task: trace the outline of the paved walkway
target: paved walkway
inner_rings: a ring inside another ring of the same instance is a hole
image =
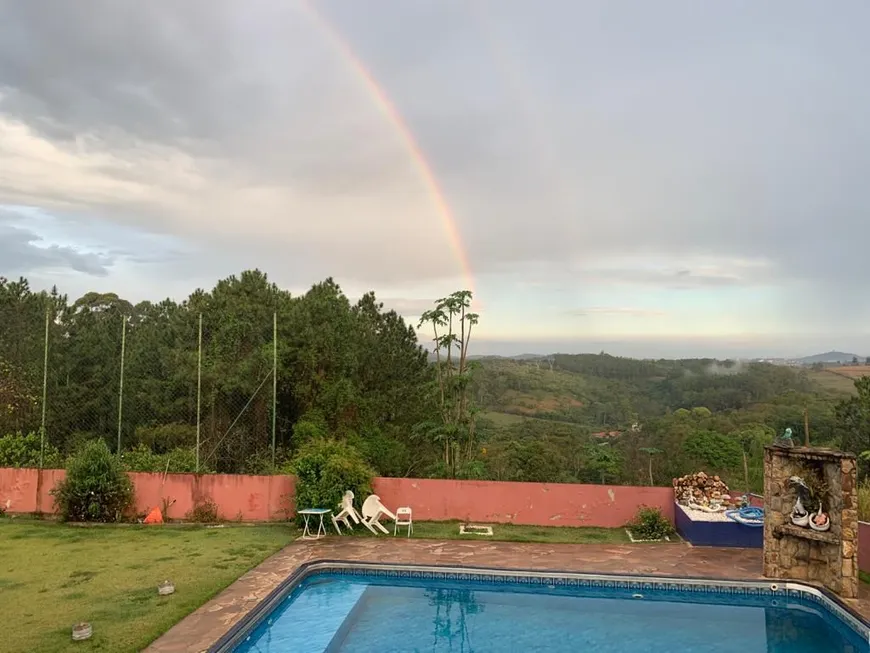
[[[761,552],[757,549],[695,547],[682,543],[630,545],[586,544],[546,544],[390,539],[331,537],[317,542],[296,542],[286,547],[243,576],[218,596],[184,619],[151,645],[146,651],[169,653],[205,651],[303,562],[321,559],[416,564],[433,564],[583,572],[604,572],[649,575],[748,580],[762,578]],[[849,602],[864,615],[870,615],[870,597],[863,596],[859,601]]]

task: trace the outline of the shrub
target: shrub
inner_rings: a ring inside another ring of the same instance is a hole
[[[138,427],[135,431],[135,437],[137,441],[143,444],[152,451],[158,454],[166,453],[181,448],[189,448],[195,446],[196,436],[196,428],[187,424],[171,423],[152,427]]]
[[[167,453],[155,453],[146,444],[140,444],[135,447],[121,453],[121,462],[126,471],[172,473],[192,473],[196,471],[196,453],[195,448],[177,448]],[[209,473],[201,459],[200,464],[200,472]]]
[[[39,466],[40,458],[40,434],[32,432],[25,434],[18,432],[0,437],[0,467],[27,468],[34,468]],[[46,442],[45,446],[43,463],[45,468],[57,468],[62,466],[63,458],[57,448]]]
[[[406,475],[411,464],[411,456],[407,445],[403,442],[387,435],[375,428],[370,428],[359,434],[348,435],[347,442],[361,452],[367,462],[382,476],[399,477]]]
[[[303,445],[289,467],[297,477],[295,501],[297,509],[312,508],[326,508],[335,510],[345,491],[352,490],[358,501],[362,501],[371,491],[374,472],[357,449],[343,442],[324,439],[315,439]]]
[[[113,522],[120,521],[125,513],[133,504],[133,486],[120,462],[111,452],[104,440],[95,440],[87,443],[67,461],[66,478],[52,490],[61,519],[65,521],[80,521]]]
[[[197,500],[193,507],[184,518],[190,522],[212,524],[220,521],[217,504],[211,499]]]
[[[276,447],[275,460],[274,465],[272,462],[272,454],[271,449],[263,449],[259,450],[247,458],[244,462],[240,473],[255,475],[272,475],[281,474],[283,469],[287,466],[290,460],[290,454],[284,447],[280,445]]]
[[[633,520],[626,525],[635,539],[648,540],[658,540],[675,535],[675,530],[673,526],[662,514],[660,509],[645,506],[641,506]]]

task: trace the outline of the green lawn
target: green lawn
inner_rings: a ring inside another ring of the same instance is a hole
[[[0,519],[0,587],[6,631],[0,649],[12,651],[138,651],[267,557],[298,537],[298,530],[286,524],[248,526],[231,523],[219,528],[185,525],[158,527],[132,526],[74,526],[23,519]],[[459,522],[420,522],[414,524],[414,538],[555,543],[628,543],[624,529],[516,526],[507,524],[493,524],[494,537],[459,536]],[[91,621],[95,635],[87,642],[72,643],[70,634],[73,623]],[[176,593],[166,598],[157,595],[157,584],[167,578],[176,585]],[[375,536],[359,525],[351,532],[358,537]]]
[[[412,538],[427,539],[471,540],[550,543],[578,543],[582,544],[603,543],[626,543],[630,541],[624,529],[620,528],[614,529],[586,527],[579,528],[569,527],[546,527],[505,524],[489,524],[493,529],[493,536],[467,535],[459,535],[459,522],[414,522]],[[364,526],[355,526],[352,535],[374,537]],[[392,524],[384,520],[384,525],[393,533]],[[407,526],[404,530],[400,527],[399,534],[407,534]]]
[[[298,537],[298,531],[287,525],[227,525],[219,529],[193,526],[148,527],[136,526],[75,527],[54,523],[0,519],[0,594],[5,627],[0,649],[7,651],[138,651],[254,566]],[[71,642],[71,626],[78,621],[91,621],[95,635],[86,642]],[[159,598],[156,585],[167,578],[176,585],[175,595]]]

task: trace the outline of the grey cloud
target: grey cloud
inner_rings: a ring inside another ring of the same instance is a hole
[[[476,9],[463,3],[394,3],[318,2],[321,12],[389,94],[440,179],[477,273],[500,273],[530,262],[550,262],[559,273],[571,274],[572,261],[589,262],[594,270],[583,279],[605,283],[642,283],[669,288],[711,288],[797,280],[813,289],[813,297],[833,305],[863,281],[864,243],[870,241],[870,189],[862,177],[870,165],[870,96],[863,81],[869,51],[863,31],[870,5],[846,1],[835,14],[812,2],[724,3],[700,8],[688,2],[633,3],[630,9],[612,2],[476,2]],[[329,197],[375,192],[426,193],[401,177],[413,167],[394,129],[390,142],[363,115],[389,122],[330,41],[296,6],[276,0],[131,3],[100,0],[60,4],[48,12],[36,2],[0,2],[0,113],[23,121],[52,140],[92,131],[118,147],[141,140],[169,144],[215,164],[217,180],[279,186]],[[387,266],[381,251],[337,241],[329,247],[336,269],[316,271],[373,279],[422,278],[444,273],[436,264]],[[771,264],[736,276],[691,268],[598,270],[597,261],[634,256],[763,259]],[[114,206],[109,201],[93,210],[110,219],[156,224],[164,218],[145,202]],[[305,255],[307,242],[287,247],[300,257],[289,265],[334,265],[330,257]],[[255,260],[260,247],[278,261],[280,247],[253,233],[246,242]],[[133,173],[110,166],[104,172],[121,179]],[[19,189],[6,189],[9,196],[38,201]],[[408,234],[399,234],[394,245],[405,246]],[[360,215],[376,226],[379,214]]]
[[[764,279],[763,274],[753,273],[743,275],[732,273],[700,272],[687,269],[668,270],[627,269],[626,270],[593,271],[588,276],[597,281],[635,284],[656,286],[676,290],[685,290],[708,287],[729,287],[745,285],[755,285]]]
[[[111,257],[99,254],[79,251],[71,247],[54,245],[40,246],[41,238],[32,232],[0,223],[0,271],[5,274],[18,274],[23,275],[57,268],[70,270],[97,277],[106,277],[113,262]]]

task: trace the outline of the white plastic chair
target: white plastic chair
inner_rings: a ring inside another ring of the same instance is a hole
[[[353,506],[354,493],[348,489],[343,496],[342,500],[339,504],[340,510],[337,514],[332,517],[333,524],[339,534],[341,534],[341,530],[339,524],[342,522],[349,531],[353,529],[352,521],[357,524],[361,523],[362,519]]]
[[[412,514],[412,509],[409,507],[399,507],[396,512],[396,516],[394,524],[394,536],[396,535],[399,526],[408,526],[408,531],[407,536],[410,537],[413,531]]]
[[[373,533],[377,534],[376,528],[386,535],[390,532],[378,521],[383,515],[395,521],[396,516],[383,505],[379,497],[373,494],[366,498],[362,506],[362,523]]]

